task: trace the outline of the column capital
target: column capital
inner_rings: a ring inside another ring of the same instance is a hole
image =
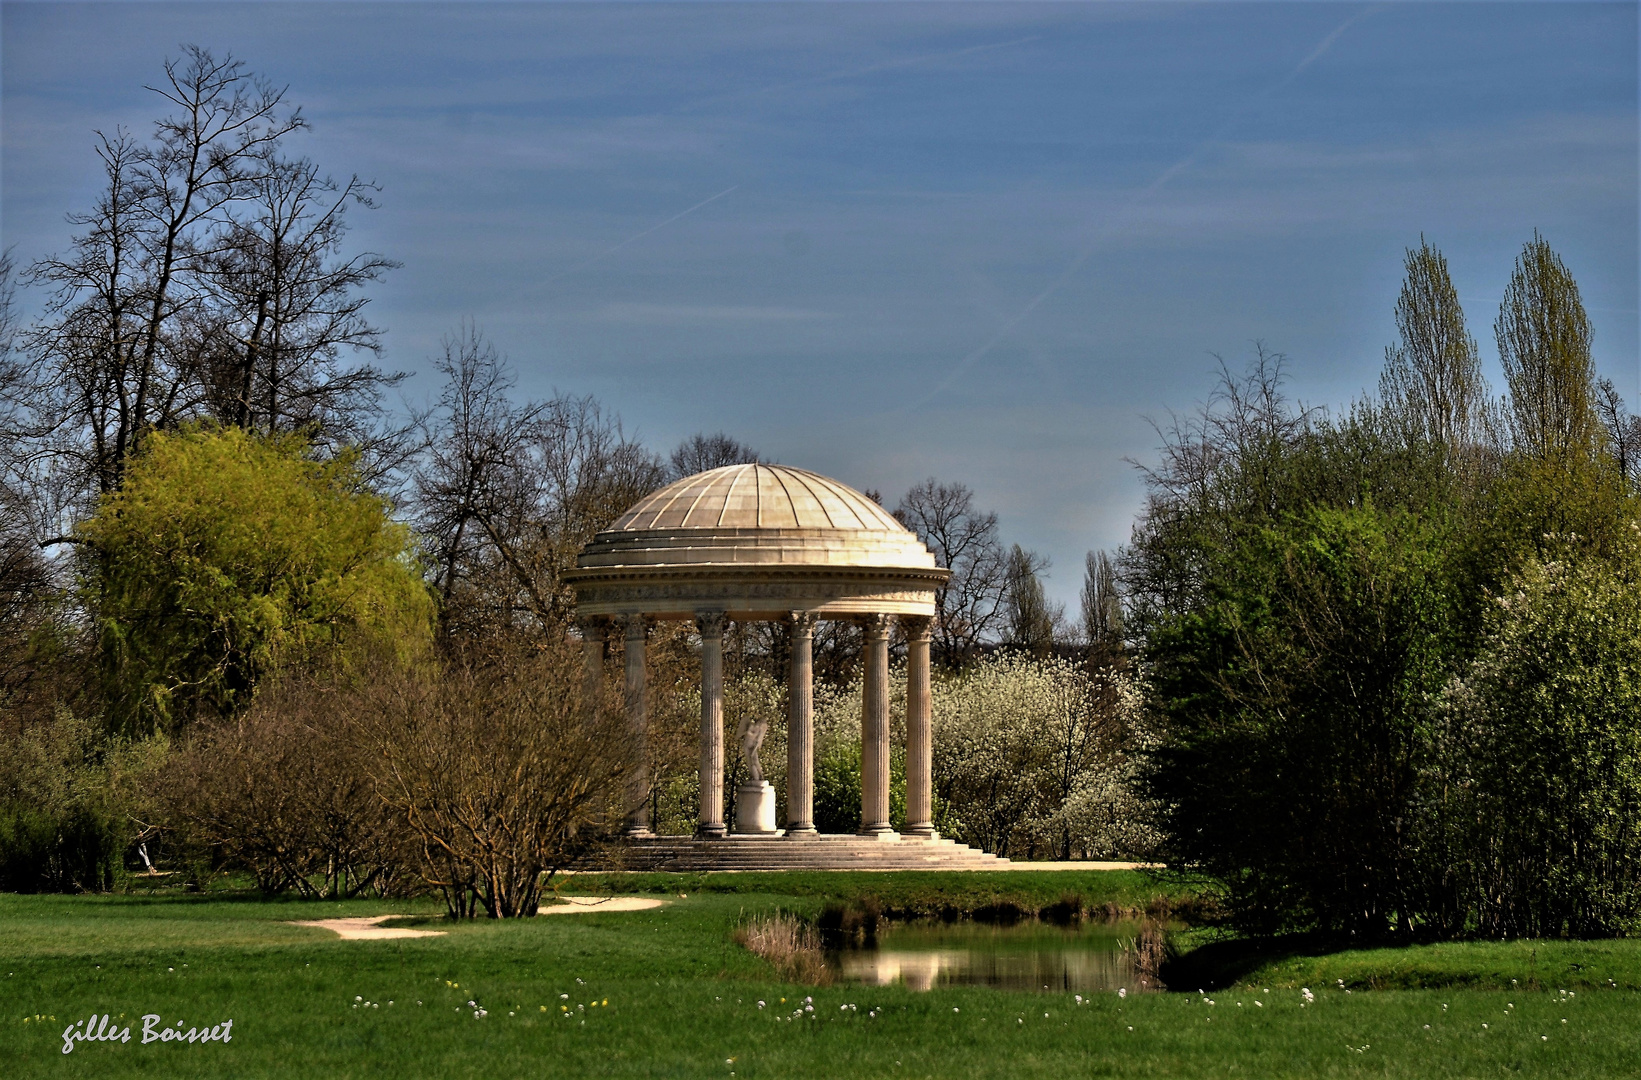
[[[698,631],[703,638],[718,638],[722,636],[729,620],[726,613],[722,611],[697,611],[694,620]]]
[[[607,631],[608,619],[604,616],[578,616],[575,621],[575,627],[583,642],[602,641]]]
[[[639,613],[619,616],[618,621],[623,628],[625,640],[643,640],[647,638],[650,628],[650,621],[647,616]]]
[[[809,611],[794,611],[789,613],[787,620],[788,625],[794,634],[802,636],[812,635],[818,619],[816,613]]]
[[[867,641],[884,640],[888,637],[891,617],[886,614],[869,614],[858,617],[858,623],[861,627]]]
[[[932,619],[928,616],[914,615],[900,615],[898,619],[899,624],[909,641],[930,641]]]

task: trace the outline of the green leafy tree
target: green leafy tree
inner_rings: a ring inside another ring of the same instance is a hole
[[[281,665],[333,658],[356,635],[388,639],[404,654],[419,647],[429,633],[433,606],[419,576],[410,531],[390,519],[387,501],[363,488],[352,456],[316,461],[299,435],[258,436],[239,429],[195,428],[153,435],[132,462],[120,489],[104,496],[95,514],[77,529],[84,561],[84,591],[100,633],[110,719],[116,728],[134,731],[170,728],[201,716],[233,714],[247,704],[260,679]]]

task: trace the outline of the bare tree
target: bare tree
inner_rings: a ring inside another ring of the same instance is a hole
[[[932,477],[910,489],[893,512],[896,519],[919,536],[933,551],[939,564],[952,570],[950,579],[936,590],[936,616],[932,630],[932,650],[935,661],[945,666],[959,666],[972,658],[978,645],[999,622],[1007,580],[1007,561],[998,537],[998,519],[994,512],[981,513],[973,507],[973,492],[962,484],[945,485]]]
[[[665,475],[659,460],[623,433],[618,419],[607,415],[594,399],[561,396],[546,402],[513,401],[514,378],[505,360],[471,323],[444,341],[444,352],[434,365],[448,380],[426,430],[426,450],[412,475],[414,509],[435,566],[447,628],[515,625],[522,618],[544,628],[563,626],[573,611],[573,596],[559,579],[591,536],[661,483]]]
[[[1239,377],[1219,357],[1220,382],[1204,406],[1193,415],[1172,417],[1169,426],[1155,425],[1163,441],[1160,464],[1154,468],[1139,466],[1148,490],[1146,504],[1119,567],[1129,621],[1146,626],[1156,613],[1188,610],[1205,599],[1201,591],[1209,568],[1201,562],[1207,550],[1235,530],[1241,521],[1263,522],[1293,504],[1292,481],[1283,465],[1287,455],[1312,428],[1318,412],[1291,401],[1284,393],[1286,357],[1256,342],[1255,355]]]
[[[1606,435],[1608,448],[1623,478],[1632,485],[1641,480],[1641,417],[1628,412],[1624,402],[1611,380],[1602,378],[1597,385],[1595,407]]]
[[[270,156],[281,137],[307,126],[297,110],[284,109],[285,91],[247,72],[240,61],[188,45],[181,59],[165,63],[165,81],[154,89],[175,111],[158,122],[152,142],[140,144],[123,130],[98,135],[104,190],[92,212],[71,214],[68,221],[82,229],[67,257],[41,260],[30,270],[30,280],[53,288],[48,321],[37,329],[30,344],[46,360],[61,431],[80,443],[72,448],[96,491],[117,487],[125,461],[148,429],[170,425],[192,414],[199,406],[194,357],[200,323],[209,324],[193,269],[217,250],[225,213],[268,174]]]
[[[19,393],[32,417],[35,456],[53,458],[55,472],[75,487],[80,510],[95,495],[119,487],[126,462],[148,432],[201,417],[267,430],[302,428],[321,443],[370,442],[395,434],[381,428],[380,394],[398,377],[343,358],[379,348],[379,332],[364,319],[361,289],[394,264],[376,254],[342,255],[348,208],[369,207],[374,187],[354,177],[338,185],[308,161],[281,156],[282,139],[309,126],[285,101],[286,91],[247,71],[241,61],[187,45],[154,89],[170,110],[146,142],[121,129],[96,135],[104,182],[94,208],[67,218],[76,230],[69,252],[33,263],[26,280],[50,290],[44,318],[24,337],[30,377]]]
[[[1533,457],[1548,460],[1592,455],[1599,446],[1600,429],[1595,406],[1595,374],[1590,348],[1590,325],[1576,283],[1564,263],[1537,232],[1519,256],[1495,325],[1499,353],[1510,388],[1512,429],[1517,449]]]
[[[1085,558],[1085,574],[1080,596],[1080,606],[1084,635],[1091,649],[1105,652],[1120,649],[1123,638],[1123,612],[1115,562],[1103,551],[1089,551]]]
[[[670,478],[677,479],[729,465],[759,463],[764,460],[757,451],[722,432],[709,435],[698,433],[683,441],[669,456]]]
[[[1014,544],[1007,558],[1004,600],[1006,639],[1013,646],[1038,655],[1046,655],[1052,651],[1060,625],[1063,621],[1063,607],[1049,603],[1038,575],[1050,566],[1048,558]]]
[[[1395,315],[1401,343],[1386,349],[1386,365],[1381,377],[1381,398],[1402,427],[1407,438],[1442,446],[1450,456],[1476,446],[1483,437],[1487,388],[1481,373],[1478,349],[1466,326],[1463,312],[1443,254],[1422,238],[1419,247],[1405,252],[1405,276]]]
[[[373,252],[341,257],[349,207],[373,208],[376,187],[355,175],[340,185],[307,159],[269,160],[263,172],[247,183],[243,212],[225,223],[214,251],[198,263],[201,286],[210,292],[213,323],[205,343],[201,377],[211,413],[224,422],[269,431],[305,428],[317,435],[359,443],[368,433],[354,429],[378,409],[381,391],[404,376],[385,373],[368,364],[342,364],[342,349],[380,353],[380,331],[364,318],[368,299],[357,290],[399,265]]]

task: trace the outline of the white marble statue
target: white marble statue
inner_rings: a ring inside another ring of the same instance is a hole
[[[749,769],[749,783],[762,783],[764,778],[758,753],[768,728],[768,720],[760,718],[755,721],[749,716],[744,716],[738,725],[737,738],[742,746],[743,754]]]

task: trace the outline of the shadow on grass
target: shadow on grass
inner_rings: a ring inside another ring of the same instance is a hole
[[[1197,990],[1214,991],[1234,985],[1253,972],[1280,962],[1298,957],[1317,957],[1339,951],[1340,943],[1314,935],[1296,934],[1269,938],[1230,938],[1205,943],[1180,954],[1169,956],[1160,967],[1160,978],[1170,990],[1189,993]]]

